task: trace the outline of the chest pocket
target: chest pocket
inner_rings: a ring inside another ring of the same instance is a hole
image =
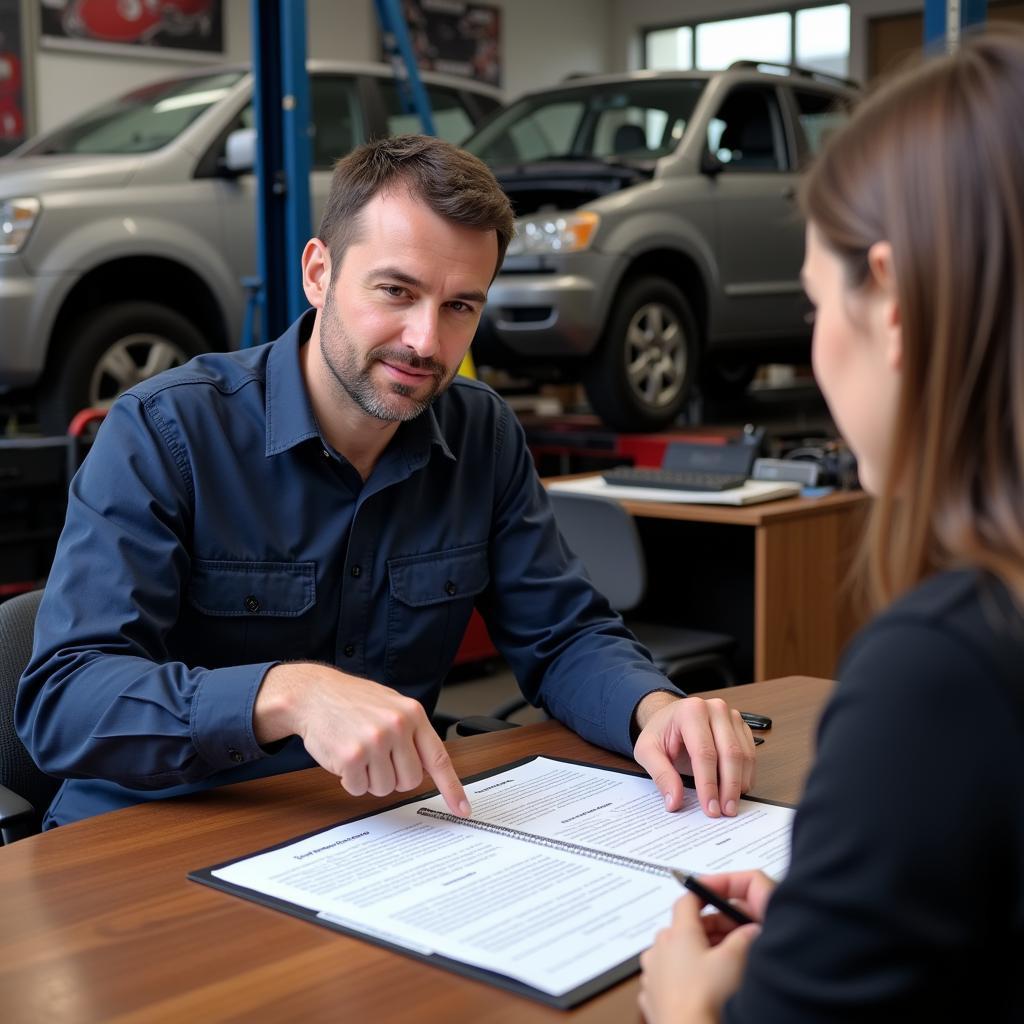
[[[485,543],[422,555],[390,559],[387,563],[389,581],[386,665],[387,680],[391,685],[420,690],[429,682],[439,682],[450,666],[457,652],[474,606],[474,598],[485,589],[489,581],[488,551]]]
[[[194,560],[188,591],[188,600],[195,622],[195,647],[207,667],[309,657],[312,611],[316,601],[315,562],[268,562],[213,560]]]

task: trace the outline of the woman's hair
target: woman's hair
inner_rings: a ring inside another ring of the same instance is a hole
[[[890,464],[872,513],[866,557],[867,583],[875,603],[886,603],[936,570],[972,565],[996,573],[1024,603],[1024,130],[1024,33],[1003,25],[998,31],[968,37],[956,54],[929,60],[893,78],[859,107],[848,125],[832,138],[808,173],[801,196],[805,214],[841,261],[851,291],[869,285],[868,249],[881,239],[890,242],[902,325],[902,378]]]

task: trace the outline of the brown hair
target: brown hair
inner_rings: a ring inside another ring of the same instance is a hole
[[[1019,127],[1024,104],[1024,33],[1002,25],[998,30],[968,37],[955,55],[932,59],[890,80],[858,109],[850,123],[833,137],[807,176],[802,193],[803,210],[844,265],[850,289],[869,284],[868,249],[882,239],[891,244],[902,331],[902,379],[890,466],[872,513],[866,557],[867,582],[876,604],[886,603],[936,570],[973,565],[997,574],[1024,602],[1024,136]]]
[[[347,248],[359,235],[361,210],[379,193],[387,189],[404,188],[439,216],[458,224],[484,231],[494,230],[497,234],[498,252],[495,274],[500,267],[514,231],[514,220],[510,203],[490,170],[476,157],[442,140],[427,136],[407,135],[375,140],[358,147],[335,165],[329,194],[317,236],[330,247],[333,278]]]

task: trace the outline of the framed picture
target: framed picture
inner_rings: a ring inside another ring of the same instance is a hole
[[[222,0],[38,0],[41,46],[53,48],[138,55],[142,53],[179,60],[184,58],[215,59],[222,57],[224,50],[224,17]]]
[[[403,8],[418,66],[422,69],[447,73],[474,79],[498,87],[502,85],[501,28],[501,11],[496,6],[452,0],[403,0]]]
[[[27,61],[26,30],[21,13],[19,0],[0,0],[0,156],[10,151],[27,138],[30,131],[27,85],[30,79],[26,66]]]

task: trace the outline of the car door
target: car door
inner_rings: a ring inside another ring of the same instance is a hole
[[[332,169],[335,161],[367,138],[358,79],[354,75],[318,73],[310,77],[312,164],[310,183],[311,215],[310,235],[316,231],[329,189]],[[254,173],[246,173],[233,178],[219,178],[220,194],[219,211],[223,227],[224,250],[229,263],[239,280],[256,274],[257,244],[256,207],[256,178]],[[228,130],[255,126],[251,101],[240,112]],[[219,144],[218,155],[223,153],[225,133]]]
[[[773,85],[738,84],[727,93],[706,131],[708,150],[721,164],[710,192],[718,216],[717,249],[722,294],[714,332],[718,339],[758,337],[798,338],[806,334],[805,305],[799,275],[803,257],[803,226],[796,203],[797,176],[777,88]]]

